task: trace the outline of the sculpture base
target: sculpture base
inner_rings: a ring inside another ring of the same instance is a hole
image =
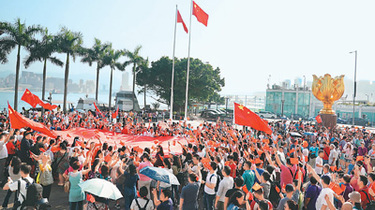
[[[335,127],[337,123],[337,115],[335,114],[319,114],[321,117],[322,121],[322,125],[326,127],[327,128],[331,129],[335,128]]]

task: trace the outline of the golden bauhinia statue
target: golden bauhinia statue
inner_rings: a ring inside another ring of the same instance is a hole
[[[318,77],[315,75],[313,75],[312,92],[317,99],[323,102],[323,109],[320,110],[319,114],[335,114],[334,110],[332,110],[332,105],[333,105],[335,101],[339,100],[342,96],[344,92],[345,89],[344,84],[344,75],[339,76],[332,78],[330,74],[325,74],[324,77]]]

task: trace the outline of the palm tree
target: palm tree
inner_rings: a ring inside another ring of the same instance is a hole
[[[135,110],[135,86],[136,74],[137,66],[141,64],[142,60],[144,60],[139,54],[139,52],[142,46],[141,47],[140,45],[135,48],[134,52],[129,51],[125,51],[125,57],[126,55],[129,59],[129,61],[126,61],[124,64],[124,66],[126,66],[130,64],[133,64],[133,70],[132,68],[133,76],[133,91],[132,89],[133,95],[133,110]]]
[[[107,64],[110,68],[110,76],[109,102],[109,110],[111,110],[111,103],[112,89],[113,71],[114,70],[117,68],[117,69],[122,71],[125,69],[125,65],[124,65],[119,62],[118,61],[119,58],[124,55],[124,52],[121,50],[116,50],[112,49],[112,44],[109,44],[109,45],[106,50],[106,52],[103,58],[103,66],[107,66]]]
[[[92,63],[95,62],[97,63],[96,72],[96,92],[95,97],[96,101],[98,101],[99,83],[99,77],[100,69],[103,68],[103,59],[105,55],[106,51],[109,46],[109,44],[102,44],[102,43],[99,39],[95,38],[95,42],[92,48],[84,49],[83,53],[83,57],[81,61],[81,62],[88,63],[90,67],[91,65],[92,67]]]
[[[34,25],[27,27],[25,23],[21,23],[21,20],[18,18],[14,23],[2,22],[0,24],[0,32],[1,30],[4,37],[0,37],[0,62],[5,63],[8,61],[7,56],[16,46],[17,48],[17,53],[16,74],[15,83],[14,104],[14,109],[17,110],[18,104],[18,89],[20,65],[20,57],[21,47],[27,47],[34,35],[42,30],[41,26]]]
[[[35,62],[39,61],[44,63],[43,69],[42,100],[45,100],[45,87],[46,79],[47,61],[50,61],[51,63],[56,65],[62,67],[64,63],[59,59],[56,57],[52,56],[53,53],[57,52],[57,38],[54,36],[49,34],[47,29],[43,30],[43,35],[42,40],[32,40],[30,44],[27,48],[30,54],[29,55],[25,60],[24,64],[26,69],[27,68],[34,62]]]
[[[58,35],[58,48],[59,52],[66,53],[67,57],[66,58],[65,66],[64,87],[63,109],[64,113],[66,111],[66,107],[68,88],[69,72],[70,56],[72,56],[74,62],[76,56],[81,53],[82,49],[81,46],[83,41],[82,40],[82,34],[78,32],[73,32],[64,27],[63,27]]]

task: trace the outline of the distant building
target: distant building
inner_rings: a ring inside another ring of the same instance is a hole
[[[276,85],[272,85],[272,87],[266,90],[266,101],[265,110],[272,112],[279,115],[285,115],[289,117],[294,116],[292,115],[310,116],[312,111],[311,109],[312,105],[311,103],[313,99],[313,96],[310,88],[306,87],[299,87],[296,85],[289,89],[287,83],[282,83],[283,86]]]

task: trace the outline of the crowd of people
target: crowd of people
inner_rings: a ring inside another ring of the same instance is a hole
[[[121,112],[115,117],[110,113],[81,113],[73,111],[66,114],[59,112],[47,112],[41,115],[33,113],[22,113],[27,117],[45,124],[50,130],[66,130],[77,127],[102,130],[125,134],[157,137],[162,136],[180,136],[189,139],[186,144],[178,142],[182,148],[182,152],[173,152],[157,143],[152,147],[143,149],[127,146],[108,145],[104,139],[84,139],[77,137],[69,141],[59,136],[53,139],[39,134],[28,128],[12,129],[7,114],[0,114],[0,178],[2,189],[8,191],[1,205],[6,209],[13,193],[15,208],[22,209],[52,208],[47,200],[51,196],[53,183],[57,182],[58,187],[64,188],[69,195],[69,209],[108,209],[109,199],[84,192],[78,184],[94,178],[104,179],[115,184],[125,198],[116,201],[115,209],[124,208],[133,210],[144,209],[171,210],[212,209],[228,210],[245,209],[249,210],[284,209],[296,210],[301,209],[375,209],[375,173],[372,168],[375,164],[375,134],[365,128],[337,126],[331,130],[314,123],[298,121],[280,121],[268,122],[273,132],[269,135],[248,127],[230,125],[222,121],[206,122],[194,127],[186,122],[161,121],[153,123],[137,117],[136,113]],[[148,166],[160,167],[176,176],[180,185],[176,185],[151,179],[139,171]],[[40,198],[29,199],[29,190],[34,189],[41,194]],[[42,189],[38,190],[39,184]]]

